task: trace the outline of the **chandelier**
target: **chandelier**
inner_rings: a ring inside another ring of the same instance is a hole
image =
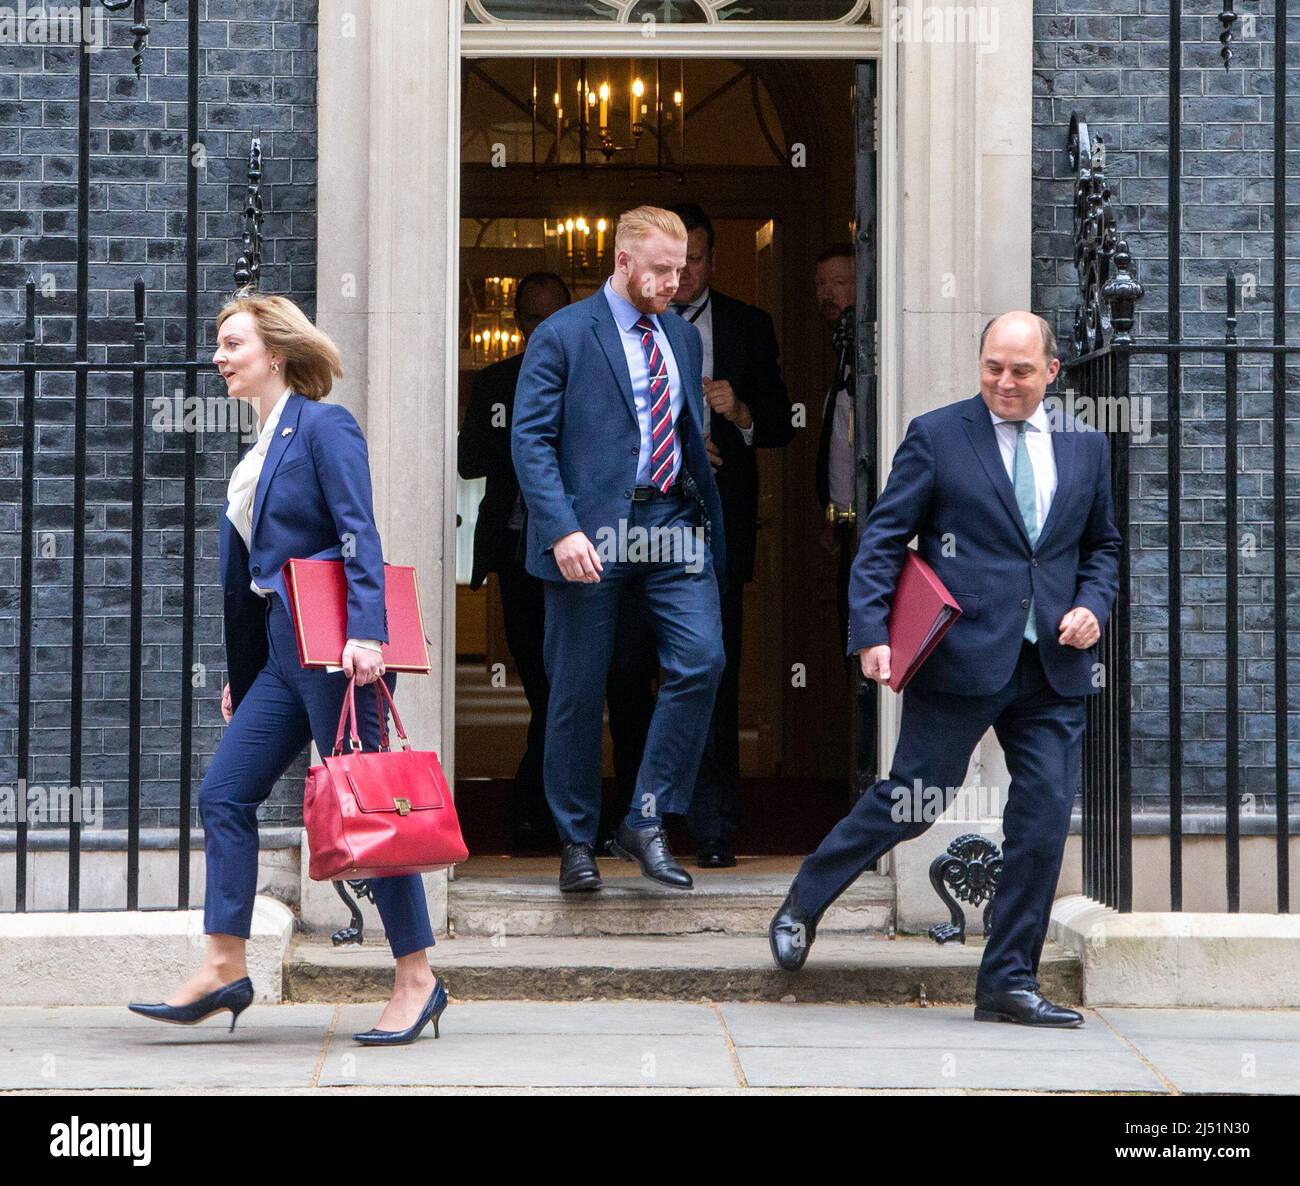
[[[584,173],[588,166],[671,175],[684,182],[686,158],[684,62],[654,62],[650,78],[638,72],[636,60],[621,62],[617,77],[606,62],[595,72],[589,72],[585,57],[572,64],[556,58],[553,65],[532,60],[531,140],[534,175],[572,169],[574,163],[561,159],[565,142],[573,137],[577,165]],[[638,159],[643,137],[653,129],[654,161]],[[542,119],[544,90],[550,89],[550,119]]]

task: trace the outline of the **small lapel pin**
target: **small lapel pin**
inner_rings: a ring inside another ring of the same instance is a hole
[[[293,430],[293,426],[287,426],[282,430],[281,435],[282,437],[286,437],[292,434]]]

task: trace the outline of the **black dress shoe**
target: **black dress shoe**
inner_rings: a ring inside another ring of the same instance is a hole
[[[1038,990],[1022,989],[976,995],[974,1018],[980,1021],[1007,1022],[1046,1027],[1075,1028],[1084,1024],[1084,1018],[1079,1012],[1047,1001]]]
[[[710,842],[699,847],[697,862],[700,868],[727,868],[737,866],[736,858],[727,846],[721,842]]]
[[[787,896],[772,919],[769,928],[769,943],[773,958],[778,967],[788,971],[799,971],[807,959],[808,952],[815,938],[817,918],[813,916],[801,905],[795,884],[792,884]]]
[[[669,849],[662,824],[649,828],[631,828],[624,822],[619,828],[616,839],[611,842],[611,851],[623,859],[639,863],[643,875],[662,884],[675,888],[689,889],[693,887],[693,881],[689,873],[678,864]]]
[[[565,843],[562,848],[559,887],[562,892],[582,892],[600,890],[603,885],[592,848],[588,843]]]

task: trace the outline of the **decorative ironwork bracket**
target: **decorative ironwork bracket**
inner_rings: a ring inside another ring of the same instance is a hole
[[[1233,39],[1232,26],[1238,18],[1233,8],[1234,0],[1224,0],[1224,9],[1218,14],[1218,18],[1223,27],[1219,39],[1221,43],[1221,56],[1226,71],[1230,68],[1230,62],[1233,55],[1230,46]]]
[[[334,932],[331,936],[334,946],[350,943],[360,945],[364,942],[364,920],[358,904],[362,899],[374,902],[373,893],[367,881],[363,880],[335,880],[334,884],[337,893],[349,910],[351,917],[351,925]],[[355,896],[355,900],[346,892],[349,887]]]
[[[137,79],[141,78],[142,51],[151,30],[144,17],[145,0],[100,0],[102,7],[110,13],[117,13],[134,4],[134,22],[130,29],[133,35],[133,53],[132,62]]]
[[[259,135],[251,139],[249,154],[247,192],[243,214],[245,225],[242,251],[237,261],[234,276],[238,288],[256,290],[260,283],[262,240],[261,229],[263,218],[261,183],[263,174],[261,140]]]
[[[1074,173],[1074,261],[1080,289],[1072,335],[1072,352],[1075,357],[1086,355],[1109,344],[1130,344],[1136,303],[1145,291],[1132,272],[1132,258],[1126,241],[1118,235],[1115,210],[1111,204],[1112,193],[1105,175],[1105,142],[1091,139],[1085,119],[1076,111],[1072,114],[1066,150]]]
[[[931,884],[949,909],[951,921],[933,925],[927,934],[937,943],[958,942],[965,944],[965,914],[958,901],[967,902],[977,908],[984,902],[983,923],[985,937],[990,933],[991,910],[1002,872],[1003,860],[999,848],[986,838],[975,834],[965,834],[955,839],[931,864],[929,872]]]

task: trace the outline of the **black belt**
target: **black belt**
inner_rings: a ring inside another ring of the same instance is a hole
[[[684,495],[681,482],[674,482],[665,492],[652,485],[638,485],[633,489],[632,501],[648,501],[654,499],[681,499]]]

